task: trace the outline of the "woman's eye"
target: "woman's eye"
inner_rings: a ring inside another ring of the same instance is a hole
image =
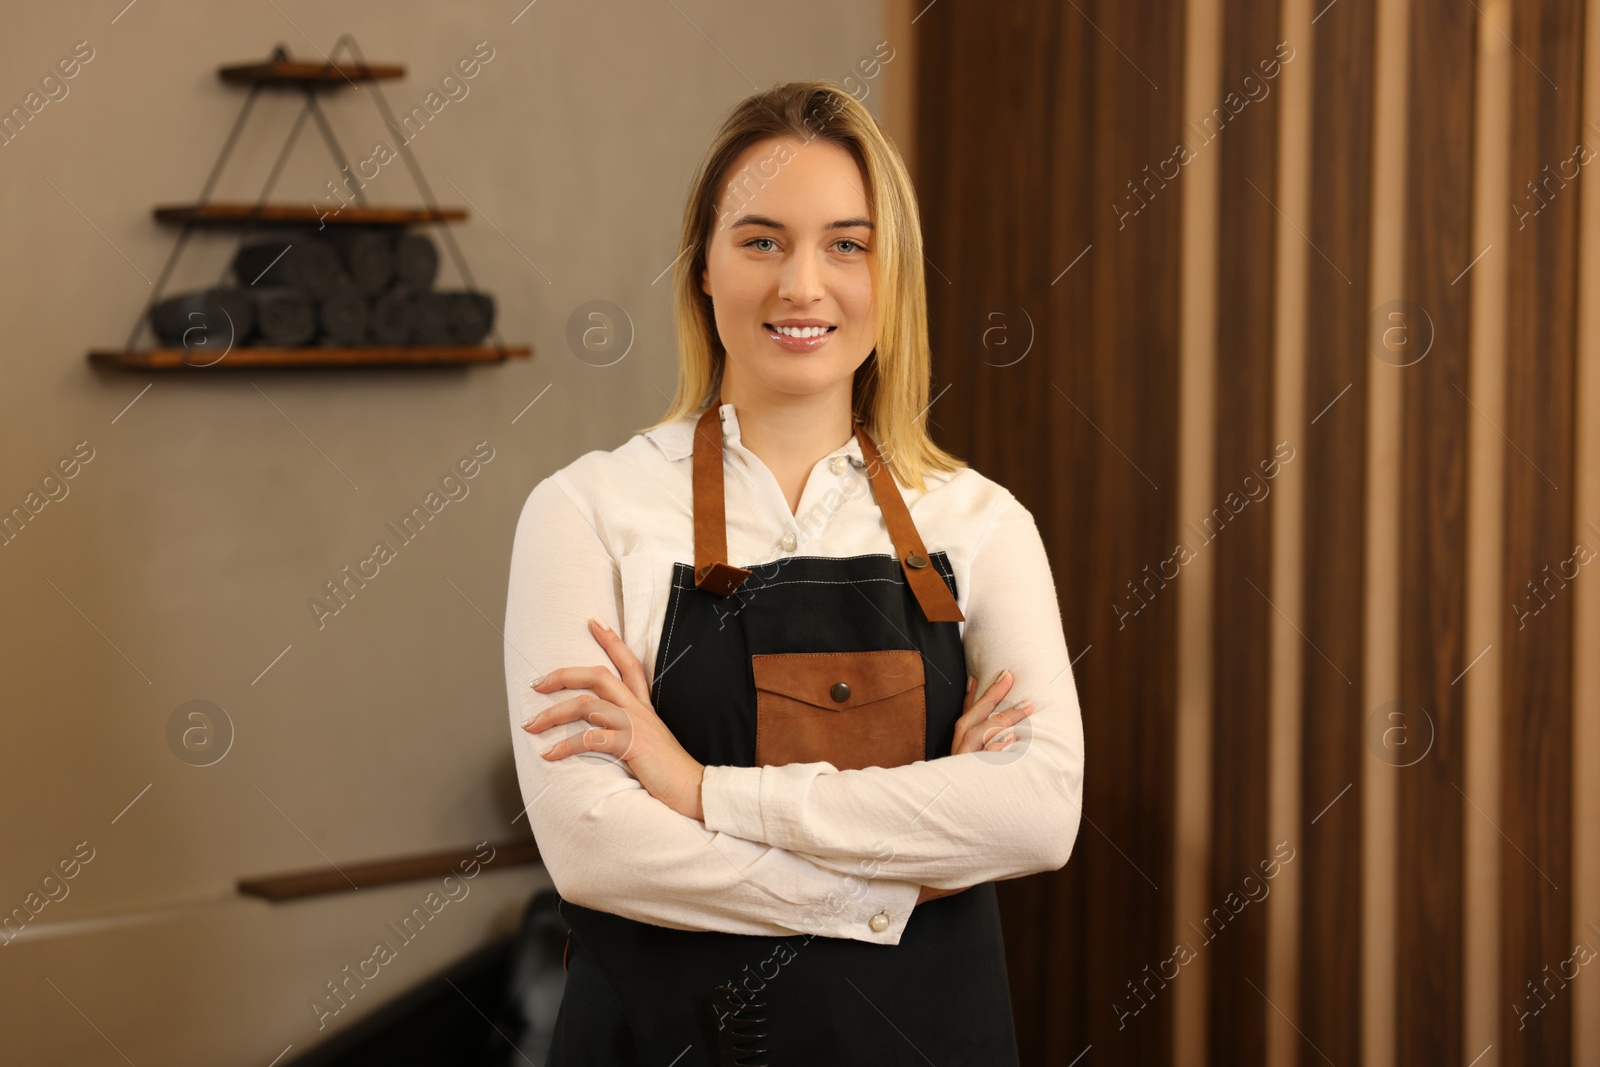
[[[759,252],[775,251],[775,239],[768,237],[757,237],[743,243],[743,247],[754,248]],[[847,254],[851,254],[865,251],[864,245],[852,239],[841,239],[834,243],[834,247],[841,248]]]

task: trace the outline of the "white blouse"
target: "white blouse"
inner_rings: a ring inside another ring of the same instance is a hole
[[[691,458],[696,416],[687,416],[608,451],[590,451],[536,485],[523,507],[513,545],[505,629],[506,679],[518,781],[541,855],[557,891],[573,903],[664,927],[779,936],[807,933],[897,945],[923,885],[948,890],[1060,868],[1067,862],[1079,829],[1084,761],[1081,714],[1049,563],[1032,515],[1006,489],[970,468],[928,476],[927,492],[900,487],[927,550],[947,552],[955,576],[967,668],[980,693],[1008,667],[1016,680],[1002,707],[1032,698],[1036,711],[1016,726],[1017,740],[1003,750],[967,753],[895,767],[840,770],[825,762],[768,767],[708,766],[702,788],[703,824],[650,796],[623,762],[603,753],[581,753],[550,762],[539,751],[588,727],[582,720],[530,735],[521,722],[578,691],[535,692],[530,684],[557,667],[602,664],[616,672],[585,624],[590,616],[618,631],[652,678],[674,562],[693,562]],[[863,455],[855,435],[814,465],[794,514],[777,480],[760,458],[742,445],[734,405],[722,404],[729,563],[748,568],[790,555],[841,557],[895,551],[864,471],[848,461]]]

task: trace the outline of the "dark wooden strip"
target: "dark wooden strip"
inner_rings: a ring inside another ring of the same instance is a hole
[[[1576,0],[1526,0],[1513,5],[1509,34],[1519,52],[1510,58],[1512,77],[1510,184],[1514,199],[1505,254],[1509,255],[1506,404],[1504,594],[1508,606],[1497,651],[1503,658],[1501,705],[1501,961],[1499,1002],[1511,1007],[1501,1019],[1501,1064],[1558,1067],[1572,1062],[1572,993],[1559,972],[1571,973],[1574,936],[1570,928],[1572,801],[1572,616],[1575,363],[1578,195],[1576,146],[1600,144],[1581,114],[1583,5]]]
[[[1052,479],[1062,477],[1046,446],[1051,415],[1047,378],[1062,357],[1030,324],[1046,324],[1053,249],[1044,218],[1056,216],[1053,201],[1081,202],[1085,183],[1053,172],[1051,112],[1083,115],[1084,104],[1060,100],[1055,79],[1062,70],[1083,71],[1088,42],[1079,37],[1071,51],[1059,52],[1059,14],[1037,1],[1001,9],[967,0],[930,7],[916,22],[918,194],[923,213],[934,394],[945,390],[928,414],[939,442],[1017,494],[1035,512],[1063,594],[1069,586],[1071,544],[1052,522]],[[1065,872],[1000,883],[1009,983],[1023,1062],[1068,1062],[1086,1043],[1085,968],[1065,963],[1085,957],[1085,933],[1077,869],[1087,826]],[[988,413],[1012,407],[1004,427]],[[984,102],[998,97],[1009,101],[998,114]],[[1081,645],[1068,620],[1068,639],[1074,649]],[[1013,366],[1011,353],[1029,352]]]
[[[307,225],[409,225],[436,222],[462,222],[468,217],[465,209],[385,206],[371,207],[350,205],[331,211],[314,204],[227,202],[215,201],[201,204],[165,205],[152,209],[155,219],[163,223],[214,226],[232,226],[266,224]]]
[[[1271,604],[1271,494],[1283,464],[1275,454],[1273,433],[1275,265],[1278,129],[1281,76],[1279,7],[1248,0],[1227,0],[1222,11],[1221,83],[1210,110],[1184,128],[1183,141],[1197,156],[1215,152],[1220,166],[1217,229],[1215,359],[1215,446],[1208,513],[1180,531],[1179,540],[1199,555],[1211,553],[1215,568],[1212,632],[1211,843],[1203,914],[1176,935],[1206,956],[1209,973],[1206,1044],[1210,1063],[1257,1067],[1265,1064],[1266,1004],[1266,896],[1274,888],[1261,865],[1274,859],[1268,836],[1269,787],[1269,645],[1275,613]]]
[[[1047,3],[1044,117],[1035,164],[1045,183],[1040,205],[1048,225],[1029,229],[1041,237],[1038,281],[1031,287],[1043,312],[1035,336],[1041,358],[1026,379],[1010,383],[1002,403],[1025,403],[1039,440],[1033,461],[1014,455],[1003,468],[1039,523],[1052,562],[1069,656],[1080,657],[1072,668],[1081,702],[1086,740],[1085,814],[1068,867],[1045,883],[1038,966],[1017,979],[1038,984],[1038,1024],[1021,1050],[1023,1063],[1069,1063],[1091,1044],[1094,1018],[1111,1019],[1122,989],[1107,963],[1127,964],[1126,958],[1087,964],[1092,954],[1105,952],[1092,935],[1102,897],[1086,868],[1122,862],[1090,824],[1106,812],[1101,740],[1110,721],[1095,711],[1119,689],[1107,663],[1087,664],[1106,625],[1087,589],[1091,548],[1079,506],[1087,503],[1090,482],[1106,470],[1106,452],[1078,453],[1086,428],[1077,412],[1063,419],[1064,394],[1082,399],[1083,366],[1094,357],[1086,326],[1096,316],[1095,294],[1083,275],[1098,268],[1096,241],[1105,197],[1085,163],[1098,126],[1093,107],[1099,73],[1093,58],[1104,43],[1077,11]],[[1147,1049],[1163,1050],[1171,1023],[1151,1013]],[[986,438],[995,443],[1009,435],[990,415]],[[1149,872],[1161,885],[1169,868]],[[1004,370],[984,368],[981,376],[994,377]]]
[[[1299,1064],[1358,1064],[1361,1059],[1361,936],[1363,903],[1362,782],[1365,761],[1362,646],[1365,570],[1368,341],[1373,110],[1374,23],[1373,0],[1344,0],[1325,9],[1312,27],[1312,124],[1307,258],[1306,408],[1300,441],[1291,441],[1305,486],[1303,561],[1303,647],[1301,838],[1294,842],[1301,889],[1298,1010],[1288,1012],[1305,1038],[1296,1044]]]
[[[1413,0],[1411,17],[1403,287],[1405,303],[1384,311],[1385,361],[1398,364],[1403,398],[1401,451],[1399,696],[1375,741],[1380,758],[1400,768],[1398,787],[1396,1063],[1465,1063],[1482,1050],[1463,1050],[1463,806],[1458,784],[1465,784],[1461,685],[1451,684],[1476,651],[1464,648],[1466,568],[1465,492],[1468,428],[1469,281],[1453,284],[1478,251],[1471,247],[1476,10],[1449,0]]]
[[[1047,157],[1052,187],[1048,314],[1040,327],[1052,356],[1049,381],[1029,380],[1049,402],[1045,431],[1053,483],[1036,502],[1052,531],[1070,650],[1084,653],[1075,671],[1083,703],[1086,752],[1085,818],[1070,876],[1080,881],[1086,1032],[1036,1062],[1066,1063],[1092,1043],[1091,1057],[1110,1063],[1167,1063],[1172,1055],[1174,992],[1173,878],[1177,599],[1172,583],[1151,577],[1172,554],[1178,527],[1178,387],[1181,184],[1158,174],[1183,133],[1184,4],[1138,5],[1099,0],[1059,8],[1058,91]],[[1001,414],[1017,405],[1001,401],[993,405],[996,437],[1012,435]],[[1036,216],[1038,205],[1020,204],[1017,218]],[[1018,448],[1016,464],[1039,462]]]
[[[1088,755],[1085,818],[1065,871],[1001,887],[1011,982],[1023,1062],[1072,1063],[1091,1042],[1106,1062],[1165,1063],[1171,1052],[1172,984],[1148,975],[1174,954],[1171,922],[1174,725],[1175,594],[1169,589],[1120,629],[1116,604],[1140,605],[1128,587],[1172,552],[1176,515],[1179,185],[1153,178],[1143,202],[1130,192],[1181,138],[1183,4],[1168,0],[1159,13],[1106,1],[1064,5],[1035,0],[1005,5],[945,0],[919,18],[919,187],[925,222],[935,391],[951,386],[929,412],[939,440],[1015,493],[1037,518],[1049,552],[1081,695]]]
[[[98,365],[123,369],[188,371],[195,372],[272,368],[445,365],[502,362],[509,358],[527,358],[531,352],[530,346],[416,346],[380,346],[283,348],[239,346],[220,358],[184,349],[154,349],[139,351],[92,350],[89,354],[90,361]]]
[[[356,81],[389,80],[403,78],[407,68],[398,64],[361,64],[349,59],[333,66],[326,62],[292,60],[284,58],[260,63],[224,66],[218,69],[218,78],[229,84],[252,85],[292,88],[311,86],[334,89]]]
[[[460,876],[474,867],[496,869],[539,862],[537,845],[530,840],[492,844],[484,843],[477,846],[326,868],[318,868],[238,879],[237,888],[240,893],[275,901],[282,901],[452,875]]]

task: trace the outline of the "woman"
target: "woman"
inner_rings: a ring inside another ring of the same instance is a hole
[[[1048,562],[1032,516],[1004,489],[937,447],[925,433],[930,374],[920,230],[913,192],[900,155],[859,102],[828,83],[792,83],[748,98],[726,119],[697,175],[686,211],[675,284],[680,380],[668,415],[612,452],[590,452],[537,485],[517,525],[508,599],[506,663],[519,777],[531,824],[570,927],[567,981],[549,1064],[1005,1064],[1018,1062],[994,881],[1062,867],[1078,831],[1083,765],[1081,718]]]

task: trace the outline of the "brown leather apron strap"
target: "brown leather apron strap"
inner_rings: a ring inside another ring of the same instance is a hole
[[[723,437],[720,416],[720,395],[700,417],[696,426],[692,456],[693,502],[692,506],[695,550],[695,583],[697,587],[724,597],[731,595],[751,574],[750,570],[731,566],[727,561]]]
[[[857,422],[855,431],[860,443],[873,491],[907,580],[928,621],[964,621],[964,617],[942,576],[931,565],[927,551],[887,463],[883,461],[865,427]]]
[[[736,591],[753,571],[727,563],[724,459],[719,397],[701,414],[695,429],[692,464],[695,587],[726,597]],[[934,569],[897,484],[863,425],[856,421],[854,429],[861,445],[869,481],[908,583],[928,621],[964,621],[964,617],[942,576]]]

